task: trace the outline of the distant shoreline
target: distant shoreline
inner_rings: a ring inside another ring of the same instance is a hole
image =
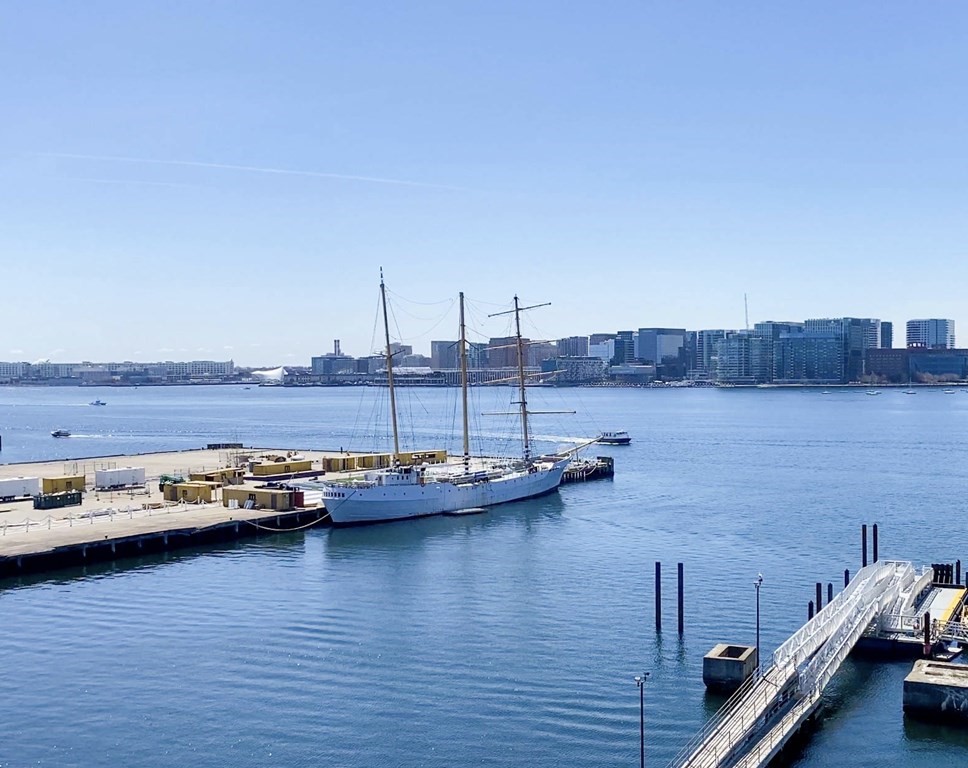
[[[953,382],[931,383],[872,384],[864,383],[828,384],[797,383],[783,384],[726,384],[673,382],[644,384],[628,383],[551,384],[535,385],[541,388],[626,389],[656,389],[661,390],[678,389],[794,389],[846,390],[968,388],[968,381]],[[119,389],[181,387],[230,386],[249,388],[322,389],[356,387],[368,387],[385,388],[386,384],[370,383],[292,384],[264,385],[257,382],[217,381],[199,381],[193,382],[100,383],[96,384],[76,382],[0,382],[0,388],[18,389],[22,388],[81,389]],[[396,387],[419,388],[437,388],[456,389],[460,385],[442,384],[418,384],[410,382],[399,382]],[[492,384],[473,384],[472,386],[496,386]]]

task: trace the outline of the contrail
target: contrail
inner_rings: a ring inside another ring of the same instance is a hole
[[[134,180],[97,178],[87,177],[73,177],[66,177],[73,181],[80,181],[104,184],[119,184],[123,185],[128,184],[173,187],[192,187],[196,188],[200,185],[176,182],[164,182],[144,180]]]
[[[51,157],[145,164],[166,165],[217,169],[280,175],[285,175],[353,181],[465,191],[466,188],[440,184],[376,177],[321,172],[271,168],[207,162],[175,160],[164,160],[115,156],[107,156],[67,153],[46,152],[37,154]]]

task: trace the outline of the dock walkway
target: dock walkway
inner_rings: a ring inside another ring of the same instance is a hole
[[[671,768],[755,768],[768,764],[817,707],[824,689],[866,629],[881,613],[894,607],[904,591],[908,590],[917,581],[913,566],[907,562],[883,561],[862,568],[849,586],[773,653],[771,667],[760,676],[751,678],[669,764]]]

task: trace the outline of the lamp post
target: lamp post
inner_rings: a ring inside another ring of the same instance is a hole
[[[644,768],[644,685],[650,673],[645,671],[641,676],[635,676],[634,679],[638,687],[640,694],[640,768]]]
[[[760,645],[760,590],[763,580],[763,575],[759,572],[754,584],[756,595],[756,644],[755,644],[757,656],[757,677],[761,676]]]

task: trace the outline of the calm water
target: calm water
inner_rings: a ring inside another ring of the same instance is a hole
[[[700,657],[717,641],[754,642],[754,577],[762,571],[762,643],[768,653],[803,621],[815,581],[842,583],[842,569],[859,567],[860,523],[879,523],[882,556],[925,562],[968,558],[963,503],[967,485],[968,397],[923,390],[917,395],[781,390],[574,390],[539,393],[534,407],[574,406],[579,414],[535,417],[542,449],[600,429],[627,428],[634,445],[593,451],[616,456],[615,481],[566,486],[560,494],[467,519],[440,518],[359,529],[320,529],[219,548],[205,548],[33,580],[0,583],[0,766],[455,766],[632,766],[638,761],[638,693],[632,675],[652,671],[646,690],[647,762],[664,765],[720,702],[703,694]],[[386,432],[367,426],[381,415],[380,391],[207,387],[154,389],[0,389],[0,428],[5,462],[195,447],[213,440],[305,448],[362,447]],[[968,738],[952,730],[909,723],[901,713],[901,683],[911,665],[851,662],[839,673],[822,726],[795,762],[804,767],[964,765],[968,760]],[[415,392],[404,407],[421,425],[405,432],[423,446],[438,442],[456,420],[452,391]],[[665,633],[654,633],[653,571],[656,559],[665,564]],[[686,634],[675,633],[674,572],[679,560],[686,568]],[[474,420],[487,437],[481,449],[498,450],[505,418]],[[479,409],[498,407],[503,391],[487,390]],[[60,426],[84,436],[55,441],[48,432]],[[109,403],[102,409],[85,405],[97,396]]]

